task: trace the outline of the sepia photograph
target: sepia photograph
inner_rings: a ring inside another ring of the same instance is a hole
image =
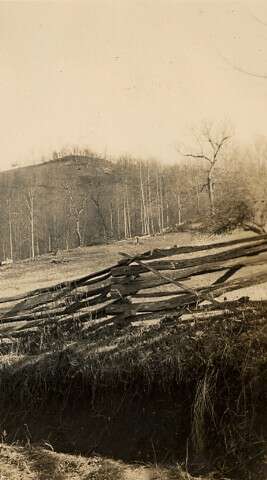
[[[0,168],[0,480],[267,480],[267,2],[260,0],[0,0],[0,121],[1,143]]]

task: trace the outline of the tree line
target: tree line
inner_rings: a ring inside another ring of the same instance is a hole
[[[267,165],[267,143],[265,139],[260,139],[252,145],[246,147],[237,144],[231,135],[222,130],[216,131],[210,127],[204,126],[189,148],[179,146],[177,154],[177,164],[165,165],[155,160],[146,160],[125,156],[115,160],[108,160],[88,151],[75,151],[66,155],[54,154],[52,160],[38,165],[11,170],[0,174],[1,233],[0,242],[0,256],[2,260],[33,258],[44,253],[144,235],[152,235],[174,230],[179,231],[189,224],[197,224],[201,228],[218,232],[233,228],[247,221],[252,221],[263,229],[266,221]]]

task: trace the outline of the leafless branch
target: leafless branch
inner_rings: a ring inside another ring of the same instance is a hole
[[[225,136],[225,138],[224,136],[220,142],[216,143],[217,147],[218,148],[214,151],[214,155],[212,163],[214,166],[216,162],[218,157],[219,152],[223,146],[226,141],[230,139],[230,136]]]
[[[239,72],[247,75],[250,76],[262,79],[267,79],[267,74],[261,74],[247,70],[239,66],[238,66],[222,54],[219,51],[219,54],[224,61],[235,70]]]
[[[185,157],[188,157],[200,159],[204,159],[206,160],[211,164],[212,162],[210,158],[203,154],[193,154],[189,153],[191,154],[184,154]]]
[[[247,9],[251,17],[259,23],[263,25],[263,26],[267,26],[267,22],[265,22],[255,15],[248,7],[247,5]]]

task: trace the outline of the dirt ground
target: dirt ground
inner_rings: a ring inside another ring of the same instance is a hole
[[[135,240],[124,240],[108,244],[85,247],[66,251],[59,251],[54,255],[43,255],[33,260],[18,261],[13,264],[0,267],[0,296],[6,296],[13,295],[17,293],[23,293],[36,288],[49,286],[62,281],[74,279],[87,274],[92,273],[115,263],[121,258],[118,252],[125,252],[134,255],[150,249],[172,246],[176,244],[182,245],[191,243],[194,237],[189,233],[183,233],[149,237],[141,237],[137,245]],[[202,239],[197,238],[196,242]]]

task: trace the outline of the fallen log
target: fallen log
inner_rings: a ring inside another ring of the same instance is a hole
[[[259,225],[253,222],[248,222],[243,224],[245,230],[249,230],[260,235],[265,234],[266,232],[266,230],[263,225]]]

